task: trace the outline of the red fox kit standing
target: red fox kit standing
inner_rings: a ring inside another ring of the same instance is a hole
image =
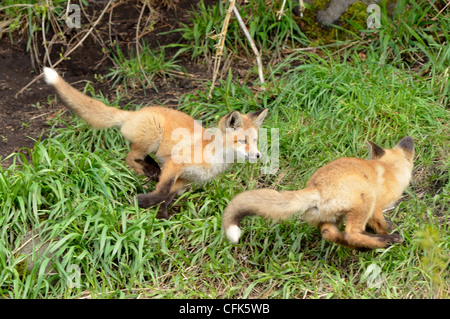
[[[57,72],[49,68],[44,68],[45,81],[54,87],[60,97],[69,108],[84,120],[95,128],[103,128],[116,127],[120,128],[122,134],[130,143],[131,150],[126,158],[127,164],[140,174],[153,178],[160,177],[155,190],[147,194],[141,194],[137,196],[138,206],[147,207],[161,203],[157,218],[168,218],[167,207],[181,188],[192,182],[205,182],[223,172],[234,162],[234,158],[255,160],[262,155],[257,148],[258,131],[268,111],[267,109],[243,115],[236,111],[229,113],[220,120],[216,131],[213,135],[191,117],[184,113],[172,109],[161,107],[148,107],[135,111],[128,111],[106,106],[104,103],[89,97],[72,87],[59,76]],[[158,165],[148,154],[152,153],[160,163],[164,163],[161,170]],[[178,156],[181,149],[183,156]]]
[[[384,149],[370,142],[371,159],[343,158],[334,161],[316,171],[306,184],[306,188],[298,191],[277,191],[269,189],[260,189],[243,192],[231,200],[224,213],[223,220],[224,229],[230,242],[237,243],[241,234],[239,226],[241,219],[248,215],[255,215],[275,219],[285,219],[296,213],[303,213],[303,219],[308,223],[318,228],[325,239],[350,248],[366,248],[370,249],[386,247],[390,243],[401,243],[404,239],[398,234],[389,234],[395,226],[383,216],[383,209],[388,207],[398,200],[408,185],[412,175],[414,151],[414,143],[412,137],[405,137],[398,143],[394,149]],[[338,227],[346,217],[345,233],[341,233]],[[367,224],[376,234],[365,234]]]

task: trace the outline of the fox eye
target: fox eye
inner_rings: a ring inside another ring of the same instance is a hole
[[[242,144],[247,144],[247,141],[244,139],[238,141]]]

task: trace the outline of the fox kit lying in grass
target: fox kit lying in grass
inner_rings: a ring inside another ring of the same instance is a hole
[[[187,114],[172,109],[161,107],[148,107],[135,111],[128,111],[106,106],[105,104],[82,93],[71,86],[60,77],[57,72],[49,68],[44,68],[45,81],[54,88],[65,104],[75,113],[92,126],[99,129],[113,127],[118,127],[123,135],[130,143],[131,150],[126,158],[127,164],[140,174],[159,179],[153,192],[138,195],[137,199],[139,207],[147,207],[161,203],[157,218],[168,218],[167,208],[174,198],[178,191],[191,182],[206,182],[223,172],[234,162],[235,156],[239,159],[257,160],[261,155],[257,148],[258,131],[267,113],[267,109],[244,115],[236,111],[229,113],[220,120],[216,131],[212,134]],[[162,168],[148,155],[152,153],[163,166]]]
[[[230,242],[237,243],[241,234],[239,226],[241,219],[248,215],[256,215],[273,219],[286,219],[295,213],[303,213],[303,219],[311,225],[318,227],[323,237],[327,240],[350,248],[363,249],[370,249],[387,247],[391,243],[401,243],[404,239],[397,233],[389,234],[395,226],[383,216],[383,209],[388,207],[398,200],[410,182],[412,174],[414,151],[414,143],[412,137],[405,137],[398,143],[394,149],[384,149],[370,142],[371,159],[367,160],[355,158],[341,158],[332,162],[316,171],[306,184],[306,188],[298,191],[277,191],[269,189],[260,189],[243,192],[231,200],[223,215],[223,226]],[[345,218],[345,231],[343,234],[338,228]],[[365,234],[366,226],[372,229],[376,234]]]

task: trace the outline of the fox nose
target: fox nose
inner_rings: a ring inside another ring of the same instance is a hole
[[[256,157],[258,160],[261,156],[261,153],[259,152],[256,153]]]

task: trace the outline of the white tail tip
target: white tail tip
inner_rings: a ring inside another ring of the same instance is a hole
[[[236,225],[232,225],[227,229],[226,234],[228,239],[230,243],[235,244],[237,244],[241,235],[241,229]]]
[[[54,70],[50,68],[46,67],[45,66],[43,70],[44,74],[44,77],[47,84],[52,85],[56,83],[59,77],[58,73]]]

